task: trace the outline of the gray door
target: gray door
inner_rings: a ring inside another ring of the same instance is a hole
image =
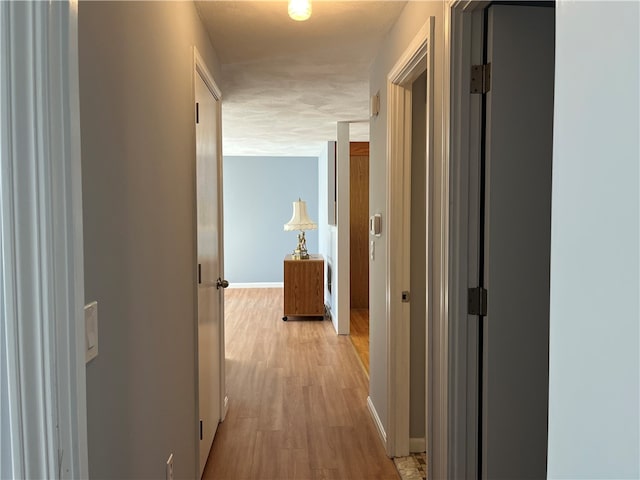
[[[481,473],[484,479],[546,478],[548,390],[549,292],[551,203],[551,179],[554,66],[554,8],[496,5],[488,8],[486,56],[491,66],[491,87],[486,96],[485,145],[484,284],[488,292],[488,312],[483,320],[482,375]]]

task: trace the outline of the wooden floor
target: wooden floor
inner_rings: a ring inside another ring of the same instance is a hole
[[[369,309],[351,309],[350,318],[350,338],[359,356],[368,376],[369,373]]]
[[[227,390],[229,398],[229,410],[225,421],[219,426],[203,477],[207,479],[226,480],[255,479],[265,480],[296,479],[399,479],[392,461],[387,458],[366,406],[368,382],[348,337],[336,335],[330,321],[296,320],[282,321],[283,296],[282,289],[230,289],[225,292],[226,323]]]

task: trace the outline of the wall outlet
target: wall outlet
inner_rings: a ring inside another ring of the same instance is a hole
[[[166,480],[174,480],[174,474],[173,453],[171,453],[166,463]]]

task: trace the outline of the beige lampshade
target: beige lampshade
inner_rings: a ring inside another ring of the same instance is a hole
[[[284,231],[307,230],[313,230],[317,229],[317,224],[310,219],[307,213],[306,201],[299,200],[293,202],[293,214],[289,222],[284,225]]]

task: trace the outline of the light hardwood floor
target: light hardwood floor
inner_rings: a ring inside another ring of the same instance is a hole
[[[283,296],[282,289],[230,289],[225,292],[226,322],[227,391],[229,398],[229,409],[226,420],[219,426],[203,477],[207,479],[228,480],[253,479],[267,480],[292,479],[399,479],[392,461],[387,458],[366,406],[368,382],[348,337],[336,335],[329,321],[298,320],[282,321]]]
[[[362,362],[362,364],[367,374],[369,374],[369,309],[356,309],[352,308],[350,311],[350,338]]]

